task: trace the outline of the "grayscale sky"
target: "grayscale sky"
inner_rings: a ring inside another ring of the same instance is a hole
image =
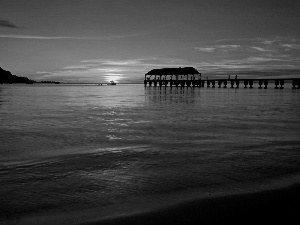
[[[236,74],[240,77],[300,77],[300,0],[294,0],[48,0],[0,0],[0,66],[16,75],[23,76],[36,80],[52,80],[70,82],[106,82],[110,80],[129,83],[142,82],[145,73],[154,68],[194,66],[205,76],[212,77],[222,77],[232,74]]]

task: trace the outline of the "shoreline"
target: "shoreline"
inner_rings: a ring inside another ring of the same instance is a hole
[[[226,196],[212,197],[181,203],[165,208],[153,211],[102,219],[77,223],[75,224],[86,225],[116,225],[120,224],[124,225],[131,224],[212,224],[218,224],[227,222],[231,224],[278,223],[287,223],[297,221],[299,215],[300,207],[299,203],[300,199],[300,183],[291,186],[279,189],[265,190],[253,193],[228,195]]]
[[[282,180],[275,185],[271,185],[263,186],[259,189],[253,189],[252,185],[247,192],[226,191],[218,194],[213,192],[207,193],[198,198],[176,199],[172,202],[164,201],[159,205],[148,202],[136,205],[131,209],[132,202],[111,207],[102,208],[94,208],[71,211],[46,211],[39,213],[13,219],[3,220],[0,219],[0,224],[29,224],[50,225],[54,224],[69,225],[93,225],[146,224],[219,224],[227,222],[231,224],[254,224],[264,222],[268,224],[281,222],[287,224],[298,218],[300,196],[300,183],[292,182],[290,180],[299,180],[294,177]]]

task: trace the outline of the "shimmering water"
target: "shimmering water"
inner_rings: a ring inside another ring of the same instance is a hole
[[[141,85],[96,86],[88,85],[0,85],[0,221],[20,221],[32,223],[28,218],[37,218],[42,215],[44,223],[59,224],[50,219],[50,215],[62,214],[64,218],[72,214],[72,218],[82,219],[85,211],[89,218],[107,216],[158,207],[168,203],[212,195],[258,190],[262,188],[272,188],[298,181],[300,173],[300,90],[284,89],[250,89],[145,87]]]

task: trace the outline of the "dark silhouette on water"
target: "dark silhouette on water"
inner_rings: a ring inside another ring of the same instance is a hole
[[[18,83],[35,84],[33,83],[51,84],[60,84],[60,82],[56,81],[42,81],[38,82],[30,79],[26,77],[22,77],[14,75],[12,75],[10,71],[7,71],[3,69],[0,66],[0,84],[8,83],[9,84]]]
[[[53,84],[58,84],[61,82],[55,81],[43,81],[39,82],[35,82],[38,83],[43,83],[50,84],[48,83]]]
[[[5,70],[0,67],[0,83],[8,83],[12,84],[13,83],[24,83],[31,84],[36,83],[36,81],[28,79],[27,77],[21,77],[14,75],[11,74],[11,72]]]
[[[145,75],[144,85],[146,86],[148,83],[150,87],[152,84],[152,82],[154,86],[160,85],[158,86],[167,86],[168,84],[177,86],[192,86],[190,85],[196,86],[200,86],[201,84],[201,73],[198,72],[195,68],[191,67],[182,67],[184,68],[178,67],[180,68],[170,68],[154,69],[150,71],[146,74]],[[176,79],[172,79],[174,75]],[[169,79],[166,78],[168,77]]]
[[[293,89],[300,89],[300,78],[284,78],[276,79],[272,78],[264,79],[238,79],[236,74],[235,79],[231,79],[230,74],[228,78],[218,79],[208,79],[208,77],[202,81],[201,74],[195,68],[191,67],[182,67],[184,68],[178,67],[180,68],[172,68],[154,69],[145,74],[144,85],[147,86],[147,85],[156,87],[157,85],[162,86],[170,86],[170,87],[174,86],[179,87],[177,86],[185,87],[183,86],[191,87],[189,86],[196,87],[204,87],[206,82],[208,88],[211,84],[214,89],[216,81],[220,89],[223,83],[223,88],[227,88],[227,84],[230,83],[232,89],[236,84],[236,88],[239,88],[240,81],[244,83],[244,88],[248,88],[252,89],[253,87],[254,81],[258,82],[260,90],[264,84],[264,89],[268,88],[269,81],[275,81],[275,89],[280,83],[280,89],[284,88],[283,86],[286,80],[292,81]],[[172,79],[174,75],[176,79]]]
[[[106,85],[115,85],[117,84],[113,81],[111,81]]]

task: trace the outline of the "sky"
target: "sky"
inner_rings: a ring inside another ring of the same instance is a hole
[[[181,67],[192,66],[205,76],[212,78],[221,78],[230,75],[237,75],[241,78],[292,77],[300,77],[300,0],[294,0],[110,0],[0,0],[0,67],[19,76],[24,76],[37,81],[51,81],[89,83],[101,83],[113,80],[119,83],[142,83],[145,73],[156,68]]]

